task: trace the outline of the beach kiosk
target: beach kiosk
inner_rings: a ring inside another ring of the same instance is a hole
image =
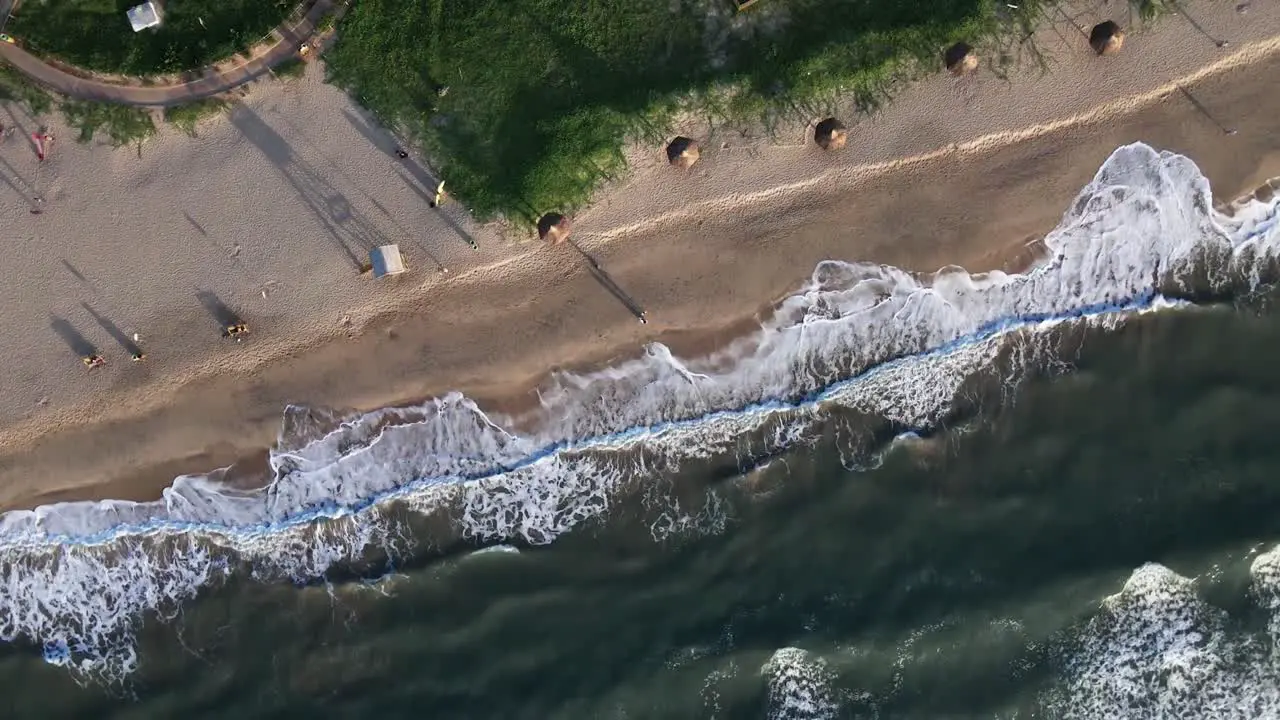
[[[149,1],[131,8],[127,12],[127,17],[134,32],[139,32],[146,29],[161,25],[160,13],[153,1]]]
[[[376,247],[370,254],[370,264],[373,275],[376,278],[404,273],[406,269],[399,247],[395,244]]]

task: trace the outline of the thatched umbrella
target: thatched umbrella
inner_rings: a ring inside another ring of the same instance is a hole
[[[958,42],[946,50],[943,57],[945,67],[951,74],[959,76],[968,74],[976,70],[979,64],[979,60],[972,47],[963,42]]]
[[[1122,48],[1125,38],[1125,33],[1116,22],[1108,20],[1094,26],[1089,36],[1089,43],[1098,55],[1110,55],[1116,53]]]
[[[560,244],[568,239],[572,231],[572,219],[559,213],[548,213],[539,218],[537,225],[539,238],[550,242],[554,245]]]
[[[844,125],[837,119],[833,117],[820,121],[815,128],[814,138],[816,143],[825,150],[834,151],[845,147],[847,140],[847,131]]]
[[[1272,184],[1273,181],[1268,181],[1257,188],[1254,193],[1254,198],[1260,202],[1267,203],[1271,202],[1276,195],[1276,188]]]
[[[693,166],[700,158],[700,149],[697,141],[687,137],[679,136],[674,139],[668,144],[666,152],[670,164],[686,170]]]

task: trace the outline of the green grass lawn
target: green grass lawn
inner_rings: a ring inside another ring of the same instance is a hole
[[[134,33],[125,12],[141,0],[23,0],[5,30],[35,54],[54,57],[89,70],[137,75],[150,75],[195,69],[246,49],[264,37],[297,6],[299,0],[166,0],[162,26]]]
[[[164,120],[173,125],[191,137],[198,137],[197,130],[199,123],[222,112],[228,107],[228,103],[224,100],[216,98],[209,98],[195,101],[185,104],[166,107],[163,112]]]
[[[853,95],[864,108],[874,107],[901,77],[939,66],[942,48],[958,39],[974,42],[1018,21],[997,19],[1006,4],[995,0],[763,0],[738,15],[727,0],[360,0],[340,23],[338,44],[326,54],[332,80],[348,89],[386,123],[410,134],[432,154],[452,189],[480,215],[501,213],[530,220],[541,212],[581,205],[601,180],[614,176],[624,165],[620,149],[628,137],[643,136],[658,145],[675,110],[693,110],[715,119],[766,121],[822,112]],[[1044,4],[1042,0],[1022,2],[1027,18]]]

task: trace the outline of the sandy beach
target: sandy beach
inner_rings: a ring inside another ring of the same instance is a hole
[[[1120,144],[1141,141],[1190,156],[1210,178],[1219,201],[1235,197],[1280,174],[1280,97],[1273,91],[1280,68],[1280,13],[1210,2],[1186,4],[1202,31],[1175,15],[1131,34],[1120,55],[1096,58],[1077,29],[1111,16],[1128,25],[1121,2],[1080,4],[1036,37],[1051,64],[1047,75],[1030,64],[1004,80],[985,66],[972,78],[937,75],[910,86],[874,117],[839,111],[851,128],[849,148],[824,154],[799,122],[773,136],[690,125],[681,132],[704,140],[703,161],[686,174],[667,166],[660,146],[632,149],[632,171],[577,216],[576,240],[650,319],[644,326],[599,282],[572,246],[549,248],[524,235],[474,223],[458,203],[429,208],[434,179],[423,165],[394,157],[395,142],[313,67],[302,81],[255,84],[227,115],[203,124],[196,140],[167,129],[139,150],[75,143],[72,131],[48,120],[56,139],[47,161],[38,162],[28,137],[41,122],[6,104],[4,123],[19,129],[0,144],[0,169],[8,186],[0,205],[9,255],[0,272],[1,327],[8,371],[0,374],[0,508],[12,509],[71,499],[153,499],[177,476],[259,458],[277,434],[287,404],[370,410],[457,389],[490,404],[528,402],[531,390],[551,369],[587,367],[636,353],[646,342],[663,341],[681,353],[696,353],[744,330],[779,297],[799,285],[822,259],[866,260],[928,273],[953,263],[974,271],[1021,268],[1103,160]],[[412,272],[376,281],[356,272],[371,246],[399,242]],[[220,338],[221,306],[243,317],[253,332],[243,344]],[[77,358],[83,345],[108,357],[107,367],[88,373]],[[148,358],[134,365],[123,348],[136,335]],[[1235,135],[1228,136],[1177,88],[1185,88]],[[1204,33],[1231,41],[1220,49]]]

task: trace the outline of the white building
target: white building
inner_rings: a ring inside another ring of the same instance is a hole
[[[149,1],[132,8],[127,11],[127,16],[132,27],[135,33],[161,24],[160,12],[152,0],[147,0]]]

